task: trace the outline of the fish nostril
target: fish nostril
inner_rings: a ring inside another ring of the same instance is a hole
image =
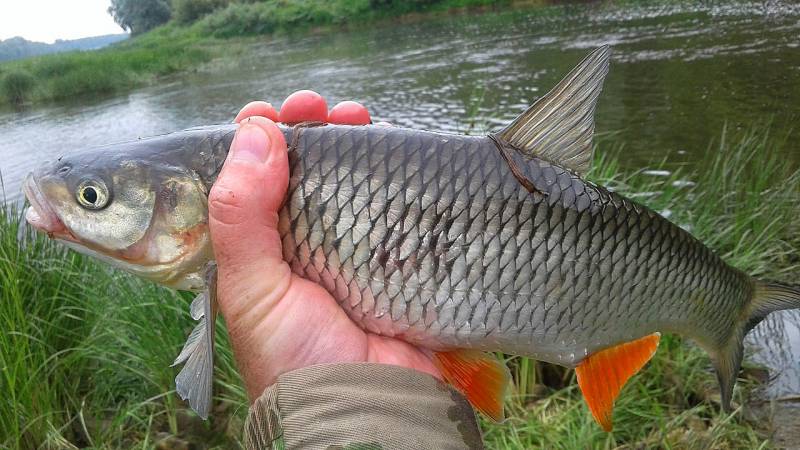
[[[57,173],[62,176],[67,174],[71,170],[71,166],[67,165],[64,165],[58,169]]]

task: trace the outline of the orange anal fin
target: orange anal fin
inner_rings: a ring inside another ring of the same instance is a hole
[[[503,405],[510,379],[510,374],[508,368],[492,354],[479,351],[462,349],[453,351],[434,353],[433,362],[440,371],[444,379],[465,395],[474,408],[497,422],[504,420]]]
[[[589,356],[582,361],[576,369],[577,380],[586,402],[594,418],[603,429],[608,432],[612,430],[612,413],[614,402],[625,383],[645,365],[655,353],[660,339],[660,333],[655,333],[636,340],[605,349]]]

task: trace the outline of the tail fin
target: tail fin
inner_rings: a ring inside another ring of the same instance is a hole
[[[745,329],[745,334],[753,328],[767,316],[771,312],[790,309],[800,309],[800,285],[792,285],[774,282],[757,281],[751,306],[750,318]]]
[[[775,311],[800,308],[800,285],[791,285],[774,282],[760,281],[756,280],[752,299],[750,303],[746,320],[741,328],[735,331],[728,344],[717,352],[714,363],[721,390],[721,397],[723,409],[730,411],[730,404],[735,382],[740,369],[743,353],[743,337],[756,326],[770,313]]]

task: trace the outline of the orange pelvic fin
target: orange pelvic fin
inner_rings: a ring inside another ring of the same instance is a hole
[[[463,349],[452,351],[434,353],[433,362],[440,371],[444,379],[465,395],[474,408],[497,422],[504,420],[504,412],[503,405],[510,378],[510,374],[508,368],[492,354],[474,350]]]
[[[614,402],[625,383],[647,363],[655,353],[660,339],[660,333],[655,333],[636,340],[620,344],[603,350],[593,354],[584,359],[576,369],[577,380],[586,402],[595,419],[602,428],[608,432],[612,430],[612,413]]]

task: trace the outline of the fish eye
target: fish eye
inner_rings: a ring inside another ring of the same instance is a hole
[[[78,187],[76,194],[76,199],[81,206],[87,209],[96,210],[104,208],[108,203],[109,198],[107,189],[105,185],[102,181],[94,180],[88,180],[81,183]]]

